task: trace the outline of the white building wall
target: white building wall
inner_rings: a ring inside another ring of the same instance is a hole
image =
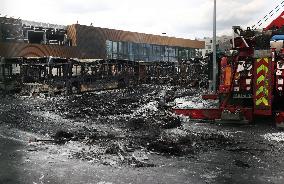
[[[204,49],[200,49],[199,52],[202,57],[204,57],[207,55],[205,54],[212,53],[213,51],[213,38],[205,37],[202,39],[199,40],[201,41],[205,41],[205,47]],[[229,36],[224,36],[226,35],[218,37],[216,39],[216,43],[219,44],[220,48],[221,49],[225,51],[225,50],[229,49],[230,45],[228,45],[230,41],[230,39],[233,37]]]

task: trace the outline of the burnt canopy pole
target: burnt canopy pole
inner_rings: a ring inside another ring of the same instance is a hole
[[[214,4],[213,17],[213,82],[212,80],[213,86],[212,86],[213,88],[213,92],[216,93],[217,77],[218,72],[217,69],[216,52],[216,0],[214,0]]]

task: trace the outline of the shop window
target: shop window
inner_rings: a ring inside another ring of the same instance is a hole
[[[113,41],[112,47],[113,45],[112,49],[113,53],[117,53],[117,49],[118,45],[117,42]]]
[[[106,50],[107,58],[110,59],[112,58],[112,41],[108,40],[106,42]]]
[[[118,42],[118,52],[119,54],[123,54],[123,48],[122,44],[124,44],[122,42]]]

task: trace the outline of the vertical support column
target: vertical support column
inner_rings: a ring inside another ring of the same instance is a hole
[[[216,57],[216,0],[214,0],[214,4],[213,19],[213,92],[216,93],[217,77],[218,72]]]

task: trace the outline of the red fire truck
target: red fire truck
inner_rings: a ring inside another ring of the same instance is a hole
[[[176,114],[188,116],[193,119],[215,120],[216,121],[249,123],[254,121],[256,117],[270,117],[274,119],[278,127],[284,127],[284,50],[283,46],[284,36],[284,12],[265,28],[260,30],[255,30],[248,28],[244,30],[237,26],[233,26],[234,34],[231,42],[232,46],[231,54],[223,56],[218,63],[219,67],[219,85],[217,94],[211,95],[204,95],[203,98],[208,99],[219,99],[219,108],[196,109],[190,108],[187,109],[173,108],[173,110]]]

